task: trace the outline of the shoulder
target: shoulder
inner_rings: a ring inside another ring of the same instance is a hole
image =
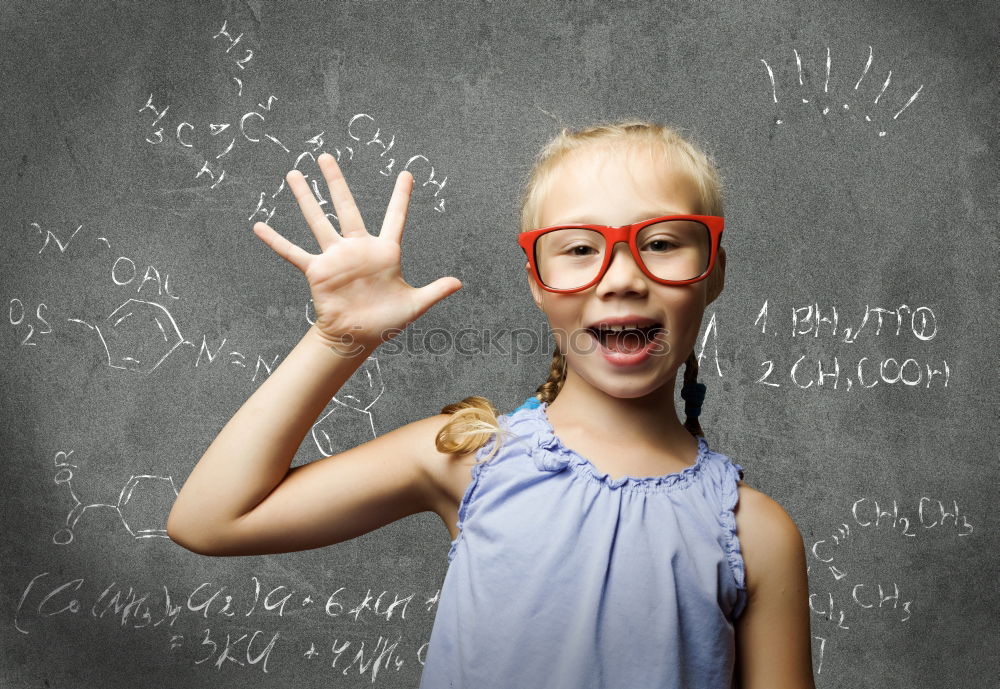
[[[744,557],[747,592],[746,608],[736,621],[737,661],[739,687],[755,687],[792,686],[811,689],[815,687],[811,665],[809,587],[804,545],[797,526],[782,506],[765,494],[741,483],[736,513],[737,531]]]
[[[472,479],[472,471],[476,458],[476,451],[465,453],[446,453],[438,450],[436,444],[437,435],[453,417],[449,414],[436,414],[410,424],[413,446],[418,448],[417,456],[427,480],[432,508],[452,531],[456,520],[459,505],[467,487]]]
[[[737,528],[737,535],[745,564],[747,589],[752,596],[762,582],[769,581],[779,582],[790,577],[796,577],[805,570],[804,546],[801,534],[796,524],[780,504],[764,493],[749,486],[741,481],[738,485],[739,500],[734,511]]]

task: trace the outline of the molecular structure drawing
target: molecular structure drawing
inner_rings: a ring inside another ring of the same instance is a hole
[[[171,476],[133,475],[127,480],[114,503],[97,502],[86,504],[78,497],[72,486],[73,470],[78,466],[69,462],[74,451],[67,452],[57,451],[54,462],[57,471],[53,481],[58,485],[65,485],[74,503],[66,517],[65,526],[54,534],[52,540],[55,545],[66,545],[72,542],[77,525],[87,509],[100,508],[115,510],[128,534],[137,539],[156,537],[167,538],[166,525],[166,516],[178,494]]]

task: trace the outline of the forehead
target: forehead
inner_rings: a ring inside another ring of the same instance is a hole
[[[592,146],[574,151],[558,164],[540,207],[541,226],[575,223],[622,225],[665,214],[694,214],[699,212],[699,201],[696,186],[659,148],[642,145],[629,145],[624,147]]]

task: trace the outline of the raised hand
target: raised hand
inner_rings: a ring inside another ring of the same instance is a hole
[[[393,337],[428,310],[433,305],[461,288],[462,284],[456,277],[442,277],[423,287],[414,288],[403,279],[401,272],[401,240],[414,178],[407,170],[399,173],[378,237],[368,233],[343,175],[334,157],[324,152],[316,159],[328,185],[341,230],[340,235],[327,218],[300,170],[291,170],[286,179],[311,230],[319,243],[321,254],[311,254],[283,237],[267,224],[258,221],[253,227],[254,233],[277,253],[302,271],[308,280],[317,317],[315,327],[331,344],[346,352],[355,352],[358,344],[373,348]]]

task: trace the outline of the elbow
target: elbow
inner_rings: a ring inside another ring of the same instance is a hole
[[[206,541],[206,539],[197,537],[190,529],[186,530],[179,528],[177,524],[168,519],[166,527],[166,532],[169,539],[179,546],[187,550],[200,555],[209,556],[217,556],[218,554]]]

